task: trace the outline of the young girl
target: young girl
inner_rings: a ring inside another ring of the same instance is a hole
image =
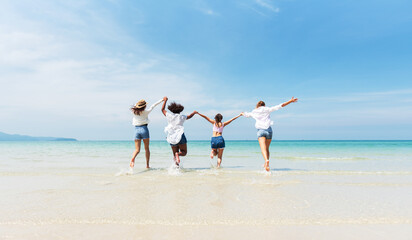
[[[256,106],[256,107],[253,111],[249,113],[245,112],[240,114],[246,117],[253,117],[256,121],[255,127],[257,128],[257,135],[262,154],[264,158],[265,162],[264,167],[266,171],[270,171],[269,162],[270,153],[269,151],[269,147],[272,140],[272,130],[271,125],[273,125],[273,121],[270,120],[270,113],[288,105],[289,104],[297,101],[297,98],[292,97],[290,101],[271,107],[265,107],[265,103],[263,101],[259,101]]]
[[[187,141],[184,133],[184,129],[183,124],[185,120],[188,120],[194,116],[196,112],[192,112],[189,116],[179,114],[184,110],[184,107],[180,104],[173,102],[169,104],[168,109],[172,112],[170,113],[165,110],[166,103],[168,99],[166,96],[162,107],[162,112],[166,117],[168,122],[168,126],[164,129],[167,134],[167,140],[171,146],[176,166],[179,166],[180,162],[180,156],[185,156],[187,153]]]
[[[149,163],[150,159],[150,155],[149,144],[150,140],[149,131],[147,126],[149,122],[148,115],[152,111],[154,107],[161,103],[165,98],[158,101],[152,105],[146,110],[146,101],[142,100],[138,101],[131,109],[134,115],[133,118],[133,124],[135,127],[135,149],[130,163],[130,167],[134,167],[135,158],[139,154],[141,145],[141,141],[143,140],[145,149],[146,161],[146,168],[150,168]]]
[[[223,123],[222,124],[222,120],[223,116],[219,113],[215,116],[214,120],[213,120],[206,116],[200,113],[196,112],[198,114],[202,117],[204,118],[212,124],[213,124],[213,134],[211,140],[211,153],[210,157],[213,159],[216,155],[218,156],[217,167],[218,168],[220,167],[222,160],[223,151],[225,147],[225,142],[222,136],[223,128],[239,117],[241,116],[241,114]]]

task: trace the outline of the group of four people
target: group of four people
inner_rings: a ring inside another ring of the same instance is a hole
[[[181,104],[173,102],[168,105],[169,112],[165,110],[168,98],[164,97],[146,109],[146,100],[139,100],[131,109],[133,113],[133,124],[135,127],[135,149],[130,163],[130,167],[134,167],[135,158],[139,153],[142,139],[145,147],[146,163],[146,167],[149,168],[150,154],[149,144],[150,140],[149,131],[147,126],[149,122],[148,115],[156,106],[163,102],[162,111],[168,122],[165,132],[167,133],[167,140],[171,147],[176,166],[180,165],[180,157],[187,155],[187,141],[184,132],[183,123],[187,120],[191,119],[196,113],[208,121],[213,125],[213,133],[211,141],[211,151],[210,156],[212,159],[217,155],[217,167],[220,167],[222,161],[223,151],[225,147],[225,142],[222,136],[223,128],[241,116],[251,117],[256,120],[257,135],[262,154],[265,161],[264,169],[270,172],[269,161],[270,154],[269,149],[272,139],[272,127],[273,123],[270,118],[270,113],[280,109],[291,103],[295,102],[299,99],[293,97],[288,101],[272,107],[266,107],[263,101],[258,102],[255,109],[250,112],[243,112],[229,120],[222,123],[223,116],[219,113],[212,119],[196,111],[186,116],[180,113],[185,109]]]

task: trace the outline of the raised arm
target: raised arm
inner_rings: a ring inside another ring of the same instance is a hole
[[[292,97],[290,100],[282,104],[281,106],[284,107],[291,103],[299,101],[297,100],[299,99]]]
[[[162,109],[161,110],[165,117],[167,112],[165,109],[165,108],[168,98],[165,96],[163,99],[164,103],[163,101]]]
[[[231,119],[225,122],[224,121],[224,126],[226,126],[236,119],[240,117],[241,116],[243,115],[241,114],[237,115],[239,116],[234,117]]]
[[[299,99],[292,97],[292,99],[288,101],[281,104],[275,105],[277,106],[269,107],[269,111],[271,112],[276,111],[286,106],[291,103],[295,102]]]
[[[197,112],[198,116],[199,115],[208,121],[213,124],[215,123],[215,121],[206,116],[202,114]]]
[[[187,116],[186,120],[188,120],[194,116],[194,115],[198,112],[194,111],[192,113]]]
[[[154,108],[155,107],[161,103],[163,100],[164,102],[164,99],[160,99],[160,100],[151,105],[147,110],[149,112],[151,112]]]

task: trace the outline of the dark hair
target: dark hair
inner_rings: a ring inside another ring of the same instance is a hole
[[[265,106],[265,102],[261,101],[259,101],[256,106],[256,108],[258,108],[262,106]]]
[[[182,105],[175,102],[173,102],[169,104],[168,107],[169,110],[174,113],[177,114],[181,113],[184,109],[184,105],[183,107]]]
[[[216,113],[215,120],[216,122],[215,123],[217,127],[219,127],[219,123],[222,124],[222,120],[223,118],[222,114],[218,113],[217,115]]]
[[[217,115],[216,113],[215,119],[216,123],[218,123],[222,122],[223,117],[222,114],[218,113]]]
[[[145,110],[146,106],[142,107],[143,108],[138,108],[134,106],[129,109],[136,115],[140,115],[141,112]]]

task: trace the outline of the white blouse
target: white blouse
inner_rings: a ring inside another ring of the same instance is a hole
[[[135,115],[132,111],[133,115],[133,123],[131,123],[135,126],[139,126],[147,124],[150,122],[148,118],[149,113],[159,104],[164,100],[162,99],[156,102],[148,108],[141,112],[140,111],[140,115]]]
[[[255,127],[258,129],[268,129],[273,123],[270,118],[270,113],[274,111],[278,110],[282,108],[282,104],[277,105],[272,107],[268,107],[262,106],[253,110],[252,112],[248,113],[249,112],[244,112],[244,116],[247,117],[253,117],[256,121]]]
[[[181,139],[183,132],[184,134],[184,129],[183,124],[187,117],[188,116],[184,115],[166,112],[166,116],[168,123],[168,124],[165,128],[165,133],[167,133],[167,141],[171,144],[178,144]]]

